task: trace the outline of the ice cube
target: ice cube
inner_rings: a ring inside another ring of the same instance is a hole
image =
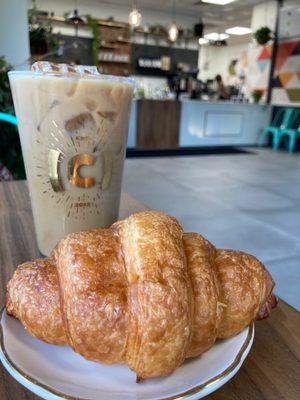
[[[31,70],[35,72],[41,72],[47,74],[58,74],[70,76],[79,75],[79,76],[92,75],[100,75],[97,67],[93,66],[78,65],[60,64],[50,62],[46,61],[37,61],[31,66]]]

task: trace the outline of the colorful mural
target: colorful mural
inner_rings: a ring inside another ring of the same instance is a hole
[[[272,104],[287,104],[300,105],[300,41],[294,41],[288,41],[280,43],[278,48],[275,66],[272,95]]]
[[[249,47],[248,52],[248,63],[247,86],[247,92],[250,97],[253,91],[261,91],[263,95],[263,100],[265,100],[268,85],[270,69],[272,49],[272,45],[268,45],[264,46],[255,46]]]

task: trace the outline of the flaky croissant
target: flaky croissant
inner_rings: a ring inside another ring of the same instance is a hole
[[[274,283],[269,273],[255,257],[242,252],[230,250],[218,250],[208,241],[196,233],[185,233],[175,219],[161,212],[150,211],[135,214],[124,220],[116,223],[107,229],[97,229],[70,234],[57,245],[50,258],[40,259],[19,266],[7,287],[7,310],[9,314],[18,318],[32,335],[48,343],[61,345],[68,344],[77,352],[87,359],[103,363],[126,363],[137,375],[138,379],[163,376],[171,373],[188,357],[195,357],[212,347],[217,338],[225,338],[237,334],[255,319],[265,318],[276,302],[272,291]]]

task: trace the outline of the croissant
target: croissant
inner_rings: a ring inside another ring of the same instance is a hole
[[[135,214],[124,220],[116,223],[107,229],[96,229],[70,234],[58,244],[49,258],[39,259],[19,265],[7,287],[7,312],[20,320],[30,334],[48,343],[59,345],[69,345],[86,359],[108,364],[125,363],[137,374],[137,380],[164,376],[173,372],[187,357],[195,357],[212,347],[216,339],[227,338],[243,330],[252,320],[265,318],[276,304],[276,299],[272,292],[274,283],[269,273],[255,257],[239,251],[229,250],[218,250],[207,240],[196,233],[184,233],[177,220],[161,212],[149,211]]]

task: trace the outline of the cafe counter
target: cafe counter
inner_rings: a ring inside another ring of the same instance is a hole
[[[269,124],[271,116],[271,106],[245,103],[221,102],[209,102],[194,100],[177,101],[173,100],[155,100],[145,99],[133,101],[129,127],[128,148],[140,150],[161,150],[209,146],[227,146],[256,145],[263,128]]]

